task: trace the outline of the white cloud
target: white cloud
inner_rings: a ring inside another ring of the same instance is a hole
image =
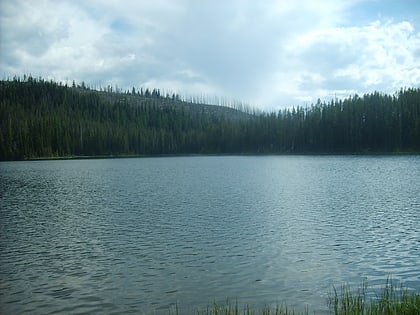
[[[366,92],[377,90],[392,93],[403,86],[414,86],[420,83],[420,74],[419,61],[415,54],[416,47],[420,47],[420,35],[410,23],[388,21],[384,22],[376,21],[366,26],[333,28],[321,29],[307,32],[296,37],[288,46],[288,55],[293,65],[292,67],[298,71],[300,80],[296,80],[296,84],[301,87],[297,89],[302,92],[305,97],[309,91],[313,97],[312,101],[323,94],[331,96],[336,95],[340,90]],[[300,98],[294,90],[289,96]],[[313,73],[308,76],[308,69]],[[313,79],[318,76],[318,80]]]

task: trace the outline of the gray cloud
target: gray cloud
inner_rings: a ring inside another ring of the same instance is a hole
[[[404,13],[411,11],[400,4],[397,19],[378,20],[377,12],[371,12],[371,20],[364,14],[362,23],[357,25],[357,15],[351,14],[365,8],[365,1],[355,0],[344,3],[330,0],[320,2],[305,0],[295,4],[289,1],[204,1],[182,0],[129,1],[122,4],[118,1],[26,1],[0,2],[0,66],[6,77],[28,73],[58,80],[82,80],[91,85],[117,85],[123,88],[146,86],[162,88],[182,93],[218,95],[241,99],[266,108],[301,104],[336,95],[368,92],[375,89],[391,93],[401,86],[420,85],[420,75],[418,67],[420,36],[416,25],[403,19]]]

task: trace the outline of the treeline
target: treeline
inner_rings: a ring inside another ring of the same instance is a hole
[[[246,113],[231,108],[183,102],[176,96],[162,96],[155,90],[150,92],[136,91],[95,91],[84,86],[68,85],[27,77],[0,81],[0,160],[15,160],[42,157],[88,156],[105,155],[141,155],[209,153],[355,153],[378,152],[420,152],[420,88],[403,89],[394,95],[385,95],[377,92],[360,97],[355,96],[342,100],[333,100],[327,103],[318,102],[309,107],[300,107],[268,113]]]

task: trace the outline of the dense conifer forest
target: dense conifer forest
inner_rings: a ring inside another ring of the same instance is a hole
[[[68,85],[24,76],[26,77],[0,81],[0,160],[15,160],[45,157],[59,157],[182,154],[336,153],[367,153],[420,152],[420,88],[403,89],[391,96],[376,92],[361,96],[355,95],[342,100],[320,101],[310,106],[285,109],[278,112],[259,112],[223,106],[200,104],[184,101],[177,95],[161,95],[159,90],[122,91],[109,88],[100,91],[87,88],[84,83]]]

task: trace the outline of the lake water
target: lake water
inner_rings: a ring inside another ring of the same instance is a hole
[[[228,298],[257,307],[285,303],[292,307],[320,312],[328,310],[327,301],[329,292],[345,283],[358,287],[365,278],[371,286],[383,286],[389,276],[404,283],[409,289],[420,291],[420,156],[243,156],[216,157],[186,157],[10,162],[0,163],[0,314],[48,314],[103,313],[168,314],[177,302],[182,314]]]

